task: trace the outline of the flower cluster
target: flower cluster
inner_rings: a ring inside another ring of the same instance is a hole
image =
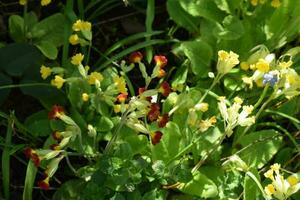
[[[219,50],[221,51],[218,51],[218,57],[217,70],[219,74],[223,75],[228,73],[232,68],[238,64],[239,64],[239,55],[238,55],[231,51],[229,53],[223,50]]]
[[[72,26],[72,30],[75,31],[69,37],[69,41],[71,45],[75,45],[79,44],[82,46],[89,45],[92,39],[92,35],[91,28],[92,26],[90,22],[81,20],[80,19],[75,22],[74,22]]]
[[[283,200],[287,199],[289,197],[300,189],[300,185],[297,174],[290,175],[287,179],[284,179],[283,175],[281,175],[280,171],[281,167],[280,164],[274,163],[276,164],[271,165],[270,169],[266,172],[265,171],[264,176],[272,181],[273,182],[269,184],[264,188],[266,195],[270,198],[275,197],[276,199]]]
[[[259,4],[265,4],[266,2],[266,0],[250,0],[250,2],[253,6],[257,6]],[[280,0],[271,0],[271,1],[270,5],[275,8],[276,8],[280,7],[281,3]]]
[[[50,4],[51,2],[51,0],[41,0],[40,2],[41,6],[46,6]],[[28,0],[19,0],[19,4],[24,6],[25,5],[29,4],[28,3]]]

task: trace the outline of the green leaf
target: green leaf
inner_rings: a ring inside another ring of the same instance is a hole
[[[178,25],[185,28],[191,32],[199,32],[199,28],[198,28],[200,21],[198,18],[191,15],[186,11],[183,9],[178,0],[168,0],[167,3],[167,10],[171,19],[175,21]]]
[[[32,29],[32,34],[33,42],[36,44],[42,41],[46,42],[46,41],[57,47],[58,46],[62,45],[64,40],[64,30],[65,18],[63,14],[59,13],[51,15],[51,16],[44,19],[35,25]]]
[[[249,166],[255,168],[260,168],[264,166],[277,152],[281,146],[282,138],[275,130],[264,130],[256,132],[252,132],[251,134],[246,135],[239,139],[240,143],[244,149],[240,154],[240,158]]]
[[[72,105],[77,108],[81,108],[84,103],[82,99],[82,94],[84,93],[88,93],[89,95],[90,89],[91,89],[89,84],[88,84],[86,80],[79,78],[69,83],[69,88],[68,97]]]
[[[218,194],[218,189],[214,182],[210,179],[205,176],[206,175],[199,173],[201,172],[196,172],[193,179],[189,182],[185,184],[180,185],[179,189],[183,192],[188,194],[195,195],[202,198],[212,198],[217,196]]]
[[[57,58],[58,51],[55,45],[54,45],[48,41],[41,41],[35,44],[35,45],[43,54],[45,56],[48,58],[53,60]]]
[[[88,184],[83,180],[78,179],[74,180],[71,180],[66,182],[62,185],[60,187],[55,193],[52,198],[54,200],[79,200],[81,195],[80,195],[83,191],[85,189],[85,185]]]
[[[133,155],[141,153],[143,153],[145,149],[146,149],[149,143],[149,142],[146,136],[142,135],[138,135],[134,134],[135,135],[131,135],[125,138],[124,140],[130,144],[132,151]]]
[[[96,124],[97,130],[98,131],[103,132],[107,132],[111,130],[114,126],[113,122],[111,121],[109,117],[102,116],[98,123]]]
[[[24,20],[21,16],[17,15],[11,15],[9,18],[8,22],[9,24],[9,29],[10,37],[16,42],[23,42],[25,41],[24,28]]]
[[[1,88],[1,86],[9,85],[12,84],[12,81],[10,77],[0,72],[0,88]],[[0,100],[0,105],[5,101],[9,94],[11,89],[7,88],[7,89],[0,89]]]
[[[128,143],[124,142],[119,144],[118,144],[116,148],[115,154],[114,155],[120,158],[125,160],[126,159],[131,159],[133,155],[133,153],[131,147]]]
[[[180,143],[181,135],[179,128],[177,124],[172,122],[169,122],[166,127],[162,132],[163,132],[162,138],[159,143],[152,147],[152,157],[154,161],[157,160],[162,160],[166,163],[176,155],[180,150],[182,148]]]
[[[36,137],[49,136],[52,132],[49,121],[48,116],[48,112],[44,110],[43,110],[33,114],[27,118],[24,124],[28,129],[34,133]]]
[[[234,16],[228,15],[227,18],[226,16],[222,22],[222,25],[220,24],[219,23],[213,33],[217,38],[225,40],[236,40],[242,36],[245,32],[243,24],[241,21],[241,20]]]
[[[197,41],[192,41],[182,42],[180,47],[186,56],[188,57],[191,62],[191,67],[194,74],[202,77],[207,76],[207,75],[211,61],[213,52],[212,53],[212,48],[205,41],[199,40]]]
[[[26,69],[35,65],[40,62],[41,62],[42,56],[37,48],[33,46],[28,44],[15,43],[6,46],[0,49],[0,69],[2,69],[12,76],[21,76]]]
[[[32,200],[32,196],[33,188],[34,183],[37,171],[37,169],[31,160],[28,163],[27,167],[25,180],[23,194],[23,200]]]
[[[245,176],[244,181],[244,186],[243,184],[244,189],[243,198],[245,200],[256,200],[258,195],[260,194],[260,192],[259,188],[256,183],[251,177],[247,176]],[[259,180],[260,180],[260,176],[257,170],[252,168],[250,170],[255,177]]]

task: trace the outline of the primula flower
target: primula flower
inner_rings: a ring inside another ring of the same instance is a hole
[[[19,0],[19,4],[24,6],[25,5],[28,3],[28,0]]]
[[[129,57],[129,61],[132,63],[139,63],[143,58],[143,54],[140,52],[139,51],[131,53]]]
[[[194,106],[195,110],[203,112],[206,112],[207,111],[209,106],[208,103],[199,103]]]
[[[284,62],[279,62],[279,67],[282,69],[286,69],[290,67],[290,66],[294,63],[290,60],[286,62],[282,61]]]
[[[167,59],[165,56],[161,55],[155,55],[154,58],[154,60],[156,64],[156,66],[160,66],[158,67],[162,68],[167,65],[168,60]]]
[[[218,51],[218,58],[217,69],[220,74],[225,74],[229,72],[232,68],[238,64],[239,64],[239,62],[238,57],[240,56],[231,51],[229,53],[223,50],[219,50],[221,51]]]
[[[115,76],[113,79],[115,85],[120,93],[127,94],[128,94],[127,91],[125,79],[123,77]]]
[[[253,6],[257,6],[258,2],[258,0],[250,0],[250,1]]]
[[[70,44],[75,45],[79,44],[79,38],[77,34],[72,34],[69,38],[69,40]]]
[[[37,153],[36,151],[29,147],[28,147],[24,149],[24,153],[27,158],[30,158],[35,166],[38,167],[40,166],[41,159]]]
[[[161,128],[165,127],[168,122],[170,118],[168,114],[169,113],[165,113],[165,114],[162,115],[164,116],[159,116],[157,122],[158,120],[158,124],[159,128]]]
[[[63,137],[60,131],[54,131],[52,134],[53,139],[59,142],[61,141]]]
[[[42,65],[40,69],[41,76],[44,80],[49,76],[50,76],[52,72],[51,68],[47,67],[43,65]]]
[[[48,117],[50,120],[53,119],[58,119],[63,115],[65,115],[65,111],[63,107],[62,106],[54,105],[48,113]]]
[[[215,116],[211,117],[210,119],[202,120],[201,121],[199,125],[200,132],[204,132],[209,128],[213,126],[217,121]]]
[[[158,131],[150,133],[151,141],[153,145],[155,145],[159,143],[161,139],[163,134],[161,133],[163,132]]]
[[[276,8],[280,7],[281,3],[280,0],[272,0],[271,5],[272,7]]]
[[[240,68],[245,71],[247,71],[250,67],[250,65],[246,62],[241,62],[240,64]]]
[[[48,190],[50,186],[49,183],[49,177],[46,177],[44,180],[38,181],[38,187],[39,187],[44,190]]]
[[[46,6],[51,3],[51,0],[41,0],[41,4],[42,6]]]
[[[142,93],[145,92],[146,88],[145,90],[145,87],[141,87],[139,88],[138,89],[138,94],[141,96]],[[147,101],[151,102],[152,98],[151,96],[147,97],[144,97]]]
[[[79,53],[75,55],[71,58],[71,63],[74,65],[80,65],[84,58],[84,55],[80,53]]]
[[[62,88],[63,85],[66,80],[61,77],[62,76],[56,75],[55,76],[53,80],[51,80],[51,85],[55,86],[56,88],[57,86],[57,90],[58,89]]]
[[[259,60],[256,64],[256,69],[260,71],[261,72],[265,73],[269,71],[270,69],[270,67],[269,62],[268,62],[264,59],[259,59]]]
[[[89,95],[86,93],[82,93],[82,99],[85,103],[86,102],[89,100]]]
[[[128,94],[120,93],[117,97],[118,102],[120,103],[124,103],[126,101]]]
[[[61,148],[59,144],[51,144],[50,147],[51,150],[60,150]]]
[[[165,97],[166,97],[170,94],[171,90],[170,85],[165,81],[163,82],[162,83],[159,88],[160,89],[158,89],[161,94]]]
[[[92,72],[88,77],[87,79],[89,84],[91,85],[95,85],[97,80],[98,81],[100,82],[104,79],[102,74],[98,72]]]
[[[292,175],[285,179],[284,178],[280,173],[280,164],[275,163],[275,164],[271,166],[269,170],[264,174],[265,177],[271,179],[272,183],[267,185],[264,189],[267,196],[271,198],[274,197],[280,200],[284,200],[291,196],[293,194],[297,192],[300,188],[300,184],[296,175]]]
[[[72,29],[75,31],[79,31],[83,30],[86,31],[90,31],[91,29],[91,24],[92,23],[88,22],[82,20],[78,20],[73,24]]]
[[[148,120],[152,122],[153,121],[157,120],[160,115],[160,107],[158,103],[152,103],[150,106],[150,110],[147,115]]]
[[[157,77],[160,78],[164,77],[166,74],[165,70],[163,69],[159,69],[159,71]]]
[[[114,112],[117,113],[121,112],[121,105],[119,104],[117,104],[113,106]]]

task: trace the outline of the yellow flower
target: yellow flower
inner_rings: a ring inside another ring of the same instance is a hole
[[[294,175],[292,175],[288,177],[287,180],[291,187],[292,186],[296,186],[294,185],[298,184],[298,180],[296,176]]]
[[[26,5],[27,4],[27,0],[19,0],[19,4],[22,5]]]
[[[89,100],[89,95],[86,93],[82,93],[82,100],[85,102]]]
[[[77,45],[79,42],[79,38],[77,34],[72,34],[69,38],[69,40],[70,44],[75,45]]]
[[[88,77],[88,83],[91,85],[95,84],[97,80],[98,81],[101,82],[103,79],[103,77],[101,73],[97,72],[92,72]]]
[[[78,20],[73,24],[72,29],[75,31],[82,31],[80,30],[90,31],[91,29],[91,24],[92,23],[81,20]]]
[[[278,8],[281,4],[280,0],[272,0],[271,5],[272,7],[277,8]]]
[[[240,104],[244,103],[243,102],[243,99],[239,98],[241,97],[236,96],[234,99],[234,102]]]
[[[40,69],[41,76],[44,80],[45,79],[49,76],[50,76],[52,71],[51,68],[47,67],[43,65],[42,65]]]
[[[264,173],[264,175],[265,177],[270,179],[273,180],[274,180],[273,174],[273,170],[271,169],[268,170],[268,171]]]
[[[41,0],[41,4],[42,6],[46,6],[51,3],[51,0]]]
[[[113,79],[114,83],[116,86],[119,92],[119,93],[128,94],[127,91],[125,79],[122,77],[115,76]]]
[[[71,63],[74,65],[80,65],[84,57],[84,55],[80,53],[79,53],[75,55],[71,58]]]
[[[258,0],[252,0],[250,1],[253,6],[257,6],[258,2]]]
[[[62,76],[56,75],[55,74],[55,78],[51,81],[51,85],[52,85],[58,88],[59,90],[61,88],[66,80],[61,77]]]
[[[250,67],[250,66],[247,62],[244,62],[240,63],[240,66],[242,70],[247,71]]]
[[[203,120],[202,119],[199,125],[200,131],[203,132],[207,130],[209,128],[213,126],[216,122],[216,117],[214,116],[209,119]]]
[[[221,51],[218,51],[218,58],[217,69],[220,74],[225,74],[229,72],[232,68],[238,64],[239,64],[239,62],[238,57],[240,56],[231,51],[229,53],[223,50],[219,50]]]
[[[202,112],[206,112],[207,111],[209,106],[208,103],[199,103],[195,105],[195,110],[200,110]]]
[[[243,77],[242,80],[245,84],[249,85],[249,88],[252,89],[253,85],[253,81],[251,77]]]
[[[115,113],[117,113],[121,112],[121,105],[119,104],[116,105],[115,104],[113,108]]]
[[[256,63],[256,67],[259,71],[264,73],[269,71],[270,69],[269,63],[265,60],[263,59],[258,59],[260,60]]]
[[[273,185],[274,184],[268,184],[264,189],[267,195],[270,196],[275,193],[275,189]]]
[[[283,69],[286,69],[290,67],[293,63],[290,59],[289,61],[285,62],[284,61],[279,63],[279,67]]]
[[[275,163],[269,167],[271,168],[271,169],[277,173],[279,173],[279,169],[281,168],[281,165],[277,163]]]

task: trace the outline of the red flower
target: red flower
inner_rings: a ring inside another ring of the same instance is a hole
[[[29,147],[28,147],[23,150],[25,151],[23,151],[26,157],[27,158],[31,158],[31,157],[33,153],[33,149]]]
[[[53,139],[59,142],[61,141],[63,137],[59,131],[54,131],[52,134]]]
[[[64,108],[62,106],[54,105],[51,109],[48,114],[48,118],[51,119],[59,119],[61,115],[65,114]]]
[[[160,78],[164,77],[166,74],[165,70],[161,69],[160,69],[157,77]]]
[[[146,88],[145,90],[145,87],[141,87],[139,88],[138,89],[138,94],[141,95],[144,91],[145,93]],[[145,99],[150,102],[152,99],[152,97],[150,96],[148,97],[145,98]]]
[[[170,85],[165,81],[160,85],[159,90],[159,92],[162,93],[163,96],[166,97],[170,94],[171,90]]]
[[[169,121],[169,117],[168,113],[163,114],[165,115],[159,117],[158,120],[158,126],[161,128],[165,127],[168,121]]]
[[[161,55],[155,55],[154,58],[154,60],[156,64],[157,65],[161,68],[162,68],[166,65],[167,65],[168,60],[167,59],[165,56]]]
[[[150,134],[151,138],[151,141],[153,145],[155,145],[159,143],[161,139],[163,134],[161,133],[163,132],[157,131],[155,132]]]
[[[49,183],[49,177],[46,177],[44,180],[38,181],[38,187],[39,187],[44,190],[48,190],[50,186]]]
[[[36,167],[39,167],[41,161],[39,156],[38,155],[32,148],[28,147],[24,149],[24,153],[27,158],[30,158]]]
[[[150,122],[157,120],[160,114],[160,107],[158,103],[153,103],[152,105],[151,103],[150,110],[147,115],[149,121],[152,121]]]
[[[117,100],[121,103],[124,103],[126,100],[128,95],[123,93],[121,93],[117,96]]]
[[[129,57],[129,61],[132,63],[139,63],[143,58],[143,54],[140,52],[139,51],[131,53]]]

